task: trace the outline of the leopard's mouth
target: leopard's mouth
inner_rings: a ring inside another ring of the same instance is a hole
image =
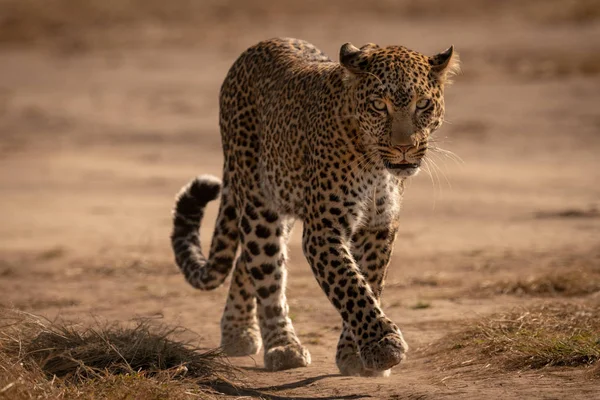
[[[397,163],[393,163],[389,161],[385,160],[384,164],[387,169],[393,170],[398,169],[402,170],[406,170],[414,168],[418,168],[420,167],[420,163],[411,163],[405,162]]]
[[[406,177],[415,175],[418,173],[420,166],[420,162],[416,163],[411,163],[406,161],[398,163],[394,163],[387,160],[383,160],[384,166],[392,173],[399,176]]]

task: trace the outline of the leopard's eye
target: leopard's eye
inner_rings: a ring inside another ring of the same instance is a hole
[[[427,108],[431,105],[431,100],[426,98],[421,98],[416,104],[416,108],[420,110],[423,110]]]
[[[379,99],[376,99],[372,101],[372,105],[374,109],[381,112],[386,111],[387,111],[387,106],[385,102]]]

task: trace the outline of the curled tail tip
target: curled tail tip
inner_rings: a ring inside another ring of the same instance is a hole
[[[198,228],[202,218],[207,203],[214,200],[220,195],[221,187],[221,182],[218,178],[208,175],[202,175],[195,178],[185,186],[181,190],[176,197],[175,206],[173,210],[174,226],[177,230],[178,227],[185,226],[187,231],[190,226]]]
[[[201,175],[191,180],[180,192],[177,196],[173,213],[173,228],[170,239],[176,262],[186,279],[193,287],[203,290],[211,290],[221,285],[224,281],[232,268],[238,243],[237,238],[233,239],[229,237],[217,239],[217,243],[225,243],[225,246],[220,245],[210,259],[206,258],[201,249],[200,228],[204,215],[207,203],[218,198],[222,187],[221,180],[211,175]],[[224,235],[220,230],[216,234]]]
[[[214,176],[210,175],[201,175],[193,179],[189,186],[190,193],[200,204],[204,203],[205,204],[218,198],[220,194],[221,190],[222,184],[220,179]]]
[[[179,193],[176,202],[178,208],[180,204],[187,203],[186,199],[191,200],[199,207],[203,207],[208,203],[216,199],[220,195],[221,187],[221,180],[214,176],[210,175],[200,175],[187,184]]]

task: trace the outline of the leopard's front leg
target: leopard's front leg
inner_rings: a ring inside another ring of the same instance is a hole
[[[357,209],[338,207],[335,202],[325,202],[311,206],[313,219],[305,222],[303,236],[303,249],[315,276],[321,287],[340,314],[345,325],[350,330],[355,341],[365,370],[374,371],[384,371],[400,363],[404,357],[407,347],[399,328],[384,314],[379,305],[378,297],[357,264],[351,253],[351,239]]]
[[[352,236],[352,254],[362,273],[371,287],[378,301],[380,300],[386,273],[388,267],[397,230],[396,224],[392,222],[382,227],[361,227]],[[348,325],[344,322],[336,352],[336,363],[341,373],[345,375],[372,376],[389,376],[390,370],[380,371],[368,370],[364,368],[352,331]]]

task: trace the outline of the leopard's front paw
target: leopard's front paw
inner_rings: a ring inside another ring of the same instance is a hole
[[[270,371],[278,371],[288,369],[308,366],[311,362],[311,357],[309,352],[304,346],[293,344],[289,344],[289,345],[274,347],[265,352],[264,360],[266,369]]]
[[[221,340],[221,346],[225,354],[229,356],[235,357],[253,355],[257,354],[261,350],[262,340],[258,326],[252,326],[236,329],[223,329]]]
[[[359,353],[353,350],[349,349],[348,350],[339,352],[336,356],[336,363],[342,375],[352,376],[373,377],[389,377],[391,373],[391,369],[386,369],[381,371],[365,369]]]
[[[378,340],[366,343],[360,350],[360,356],[365,370],[376,371],[384,371],[400,363],[405,357],[408,347],[401,334],[397,333],[391,333]]]

